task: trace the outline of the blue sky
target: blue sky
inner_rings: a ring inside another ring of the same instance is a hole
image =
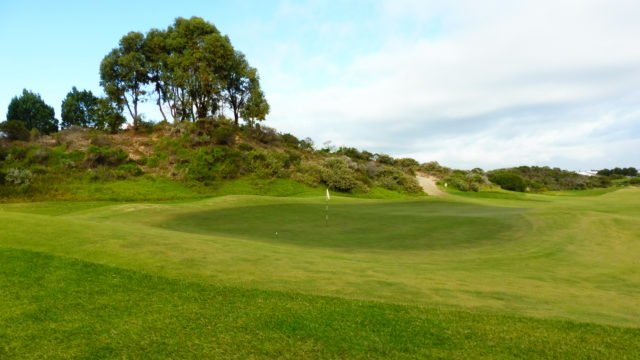
[[[427,161],[435,160],[449,166],[494,168],[517,165],[546,165],[578,170],[618,166],[640,166],[640,78],[640,2],[623,0],[501,1],[348,0],[344,1],[118,1],[100,2],[78,1],[29,1],[13,2],[0,0],[0,82],[0,119],[4,119],[9,101],[24,88],[37,92],[60,113],[60,103],[72,86],[100,93],[98,67],[103,56],[128,32],[168,27],[175,17],[199,16],[215,24],[258,69],[272,110],[266,124],[302,138],[309,136],[319,145],[328,142]],[[146,117],[157,120],[157,114],[148,108]]]

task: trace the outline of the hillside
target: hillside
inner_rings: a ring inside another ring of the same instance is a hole
[[[0,141],[0,200],[50,200],[54,199],[75,200],[135,199],[162,200],[222,194],[226,193],[225,187],[245,186],[239,193],[286,195],[303,192],[319,192],[321,187],[365,197],[412,196],[421,194],[421,189],[413,174],[419,163],[409,159],[394,159],[386,155],[377,155],[348,148],[315,150],[309,140],[300,140],[289,134],[281,134],[272,129],[257,125],[236,127],[224,119],[206,119],[191,123],[149,125],[146,129],[111,134],[97,130],[76,127],[46,136],[39,136],[30,141]],[[164,190],[158,191],[145,187],[159,187]]]
[[[525,192],[589,189],[617,185],[636,184],[638,178],[624,179],[614,176],[585,176],[555,168],[541,167],[523,167],[485,172],[481,169],[457,170],[442,166],[435,162],[421,164],[411,158],[395,159],[390,156],[347,147],[316,149],[310,139],[300,139],[257,124],[236,126],[224,117],[193,122],[147,124],[139,128],[112,133],[90,128],[74,127],[48,135],[33,134],[30,141],[12,141],[0,138],[0,201],[39,200],[167,200],[236,193],[276,195],[289,195],[303,193],[317,194],[324,188],[358,197],[381,198],[425,195],[415,175],[425,174],[456,190],[467,191],[496,188]]]

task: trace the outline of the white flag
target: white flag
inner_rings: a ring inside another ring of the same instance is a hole
[[[330,200],[330,196],[328,188],[326,190],[326,197],[327,201]]]

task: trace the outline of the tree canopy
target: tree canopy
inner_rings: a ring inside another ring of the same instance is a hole
[[[92,92],[86,90],[80,91],[74,86],[63,101],[61,105],[61,128],[68,128],[71,126],[94,127],[98,121],[97,119],[98,111],[98,98],[94,96]]]
[[[126,107],[136,127],[142,118],[137,106],[152,97],[164,119],[170,114],[174,122],[195,120],[220,115],[227,109],[233,114],[235,125],[241,117],[249,124],[263,120],[269,111],[269,106],[261,89],[257,70],[250,66],[243,53],[234,49],[228,37],[221,34],[215,26],[198,17],[178,18],[166,30],[152,29],[145,34],[138,32],[131,32],[121,38],[118,47],[113,49],[102,61],[100,69],[101,83],[109,99],[119,107]]]
[[[24,89],[22,95],[14,97],[11,101],[8,107],[7,118],[8,121],[18,121],[23,123],[27,129],[36,129],[42,133],[47,134],[58,131],[58,121],[55,117],[55,112],[53,108],[45,103],[40,95]]]

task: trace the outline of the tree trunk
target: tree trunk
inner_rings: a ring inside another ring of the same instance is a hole
[[[160,95],[158,97],[157,104],[161,113],[162,116],[165,122],[167,122],[167,118],[162,108],[161,102]]]

